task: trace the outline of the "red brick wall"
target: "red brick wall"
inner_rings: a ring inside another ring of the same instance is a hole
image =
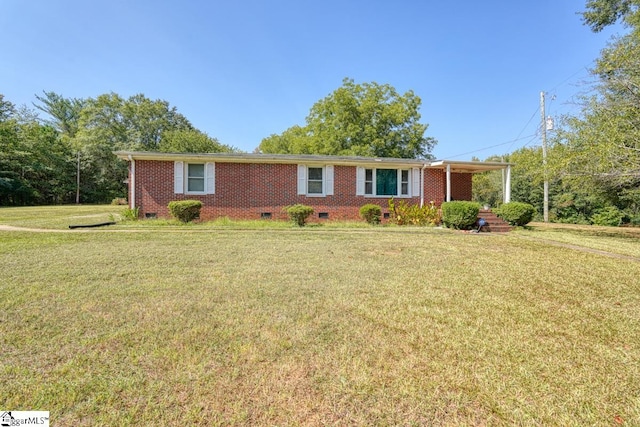
[[[169,217],[168,202],[175,200],[194,199],[203,201],[201,219],[211,219],[219,217],[227,217],[241,219],[260,219],[262,213],[271,213],[273,219],[287,219],[282,207],[298,203],[314,207],[314,217],[317,221],[319,213],[329,213],[329,219],[359,219],[359,208],[366,203],[380,204],[384,212],[388,212],[388,198],[380,198],[356,196],[356,166],[334,166],[334,195],[323,197],[310,197],[297,194],[297,164],[215,163],[215,195],[174,194],[174,161],[148,161],[138,160],[135,165],[136,173],[135,181],[136,187],[135,203],[143,218],[147,214],[155,214],[159,217]],[[425,191],[425,203],[434,202],[439,205],[444,199],[445,174],[443,170],[425,169],[424,187]],[[420,197],[413,197],[406,200],[410,203],[420,204]],[[458,184],[464,187],[463,178],[457,177]],[[469,175],[469,189],[472,182]]]
[[[451,173],[451,192],[452,200],[459,200],[472,201],[472,174],[468,173]]]
[[[436,205],[440,205],[446,198],[446,174],[444,170],[436,169],[424,169],[424,196],[425,204],[433,201]]]

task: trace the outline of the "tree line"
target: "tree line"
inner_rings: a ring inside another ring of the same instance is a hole
[[[549,182],[550,220],[560,222],[608,225],[631,224],[640,226],[640,0],[592,0],[587,2],[587,9],[583,14],[584,23],[597,32],[617,22],[622,22],[628,32],[614,39],[603,51],[591,72],[595,79],[595,89],[581,99],[582,108],[579,115],[561,117],[559,129],[551,133],[547,154],[546,176]],[[512,162],[512,200],[532,203],[542,217],[544,171],[542,164],[542,149],[538,147],[525,147],[503,156],[492,156],[488,160]],[[502,196],[502,177],[497,173],[487,173],[474,177],[474,198],[482,203],[496,205]]]
[[[104,203],[126,195],[127,165],[112,154],[116,150],[207,153],[239,151],[194,128],[188,120],[166,101],[149,99],[141,94],[125,99],[114,93],[84,99],[68,98],[54,92],[44,92],[36,97],[34,108],[17,107],[0,95],[0,205],[25,205],[71,203]],[[278,135],[272,135],[262,140],[255,152],[270,153],[349,155],[413,158],[429,158],[436,139],[424,135],[428,126],[419,122],[420,98],[410,91],[401,95],[389,84],[366,83],[358,84],[346,78],[341,87],[313,105],[305,126],[295,126]],[[40,119],[38,113],[44,113],[46,118]]]
[[[74,203],[104,203],[126,195],[127,165],[111,153],[116,150],[178,152],[228,152],[236,150],[220,142],[195,128],[188,119],[163,100],[152,100],[139,93],[126,99],[114,93],[86,99],[68,98],[54,92],[42,92],[32,108],[15,106],[0,93],[0,206]],[[47,119],[40,119],[39,112],[45,112]]]

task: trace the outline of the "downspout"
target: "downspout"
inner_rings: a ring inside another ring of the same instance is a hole
[[[129,156],[128,154],[128,159],[131,163],[131,174],[129,182],[130,194],[130,207],[131,209],[135,209],[135,161],[130,154]]]
[[[447,163],[446,168],[446,201],[449,202],[451,201],[451,165]]]
[[[421,209],[424,205],[424,170],[425,170],[427,166],[426,162],[421,169],[420,174],[420,197],[421,195],[420,204]]]

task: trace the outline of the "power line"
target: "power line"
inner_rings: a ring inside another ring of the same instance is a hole
[[[564,80],[548,91],[549,93],[554,92],[561,86],[568,82],[568,81],[572,79],[579,74],[585,71],[589,71],[588,70],[587,66],[582,67],[582,68],[571,75]]]
[[[532,142],[540,136],[540,131],[538,128],[535,133],[521,138],[521,136],[539,112],[541,108],[538,106],[522,129],[519,133],[516,138],[507,142],[486,147],[452,156],[447,156],[443,158],[451,159],[467,155],[476,153],[497,147],[503,146],[508,144],[512,144],[507,149],[507,151],[511,151],[513,144],[524,139],[531,138],[523,147],[529,146]],[[552,100],[555,100],[556,96],[555,92],[556,92],[558,88],[564,85],[578,75],[588,70],[588,66],[584,66],[556,85],[546,93],[552,93]]]
[[[537,140],[539,135],[539,132],[535,132],[537,133],[531,136],[533,137],[526,143],[522,146],[523,148],[528,146],[533,142]]]
[[[529,120],[525,125],[516,138],[512,143],[512,145],[506,150],[509,151],[510,151],[513,144],[513,143],[517,142],[524,131],[529,125],[534,118],[536,116],[540,109],[539,105],[536,110],[531,116]]]
[[[512,144],[517,141],[529,138],[533,136],[538,136],[535,134],[531,135],[529,135],[521,138],[512,140],[502,143],[486,147],[476,150],[459,154],[454,156],[448,156],[444,158],[450,159],[459,157],[483,151],[497,147],[503,146],[508,144]]]

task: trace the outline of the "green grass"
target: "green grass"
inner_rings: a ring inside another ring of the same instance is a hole
[[[61,206],[8,207],[0,207],[0,225],[8,225],[18,227],[23,227],[49,229],[68,229],[68,225],[87,224],[92,224],[110,221],[115,218],[119,220],[119,215],[127,206],[109,205],[63,205]]]
[[[177,220],[164,218],[152,219],[143,219],[136,221],[126,221],[122,214],[127,206],[101,205],[64,205],[60,206],[12,207],[0,207],[0,225],[41,229],[68,229],[68,225],[91,224],[110,221],[117,221],[117,227],[109,227],[108,230],[121,229],[159,229],[166,230],[174,228],[180,230],[187,228],[195,230],[226,229],[279,229],[300,228],[288,221],[268,220],[233,220],[226,217],[221,217],[211,221],[195,222],[184,224]],[[323,221],[307,224],[308,228],[370,228],[372,227],[363,221]]]
[[[547,240],[566,244],[573,245],[629,256],[640,258],[640,228],[620,227],[608,227],[562,224],[553,224],[535,223],[525,229],[519,229],[512,234]]]
[[[640,263],[556,246],[514,235],[469,234],[433,229],[377,228],[232,229],[198,226],[113,232],[97,231],[58,233],[0,232],[0,376],[3,380],[0,408],[50,410],[53,425],[560,425],[564,426],[615,425],[615,416],[634,426],[640,420]]]

